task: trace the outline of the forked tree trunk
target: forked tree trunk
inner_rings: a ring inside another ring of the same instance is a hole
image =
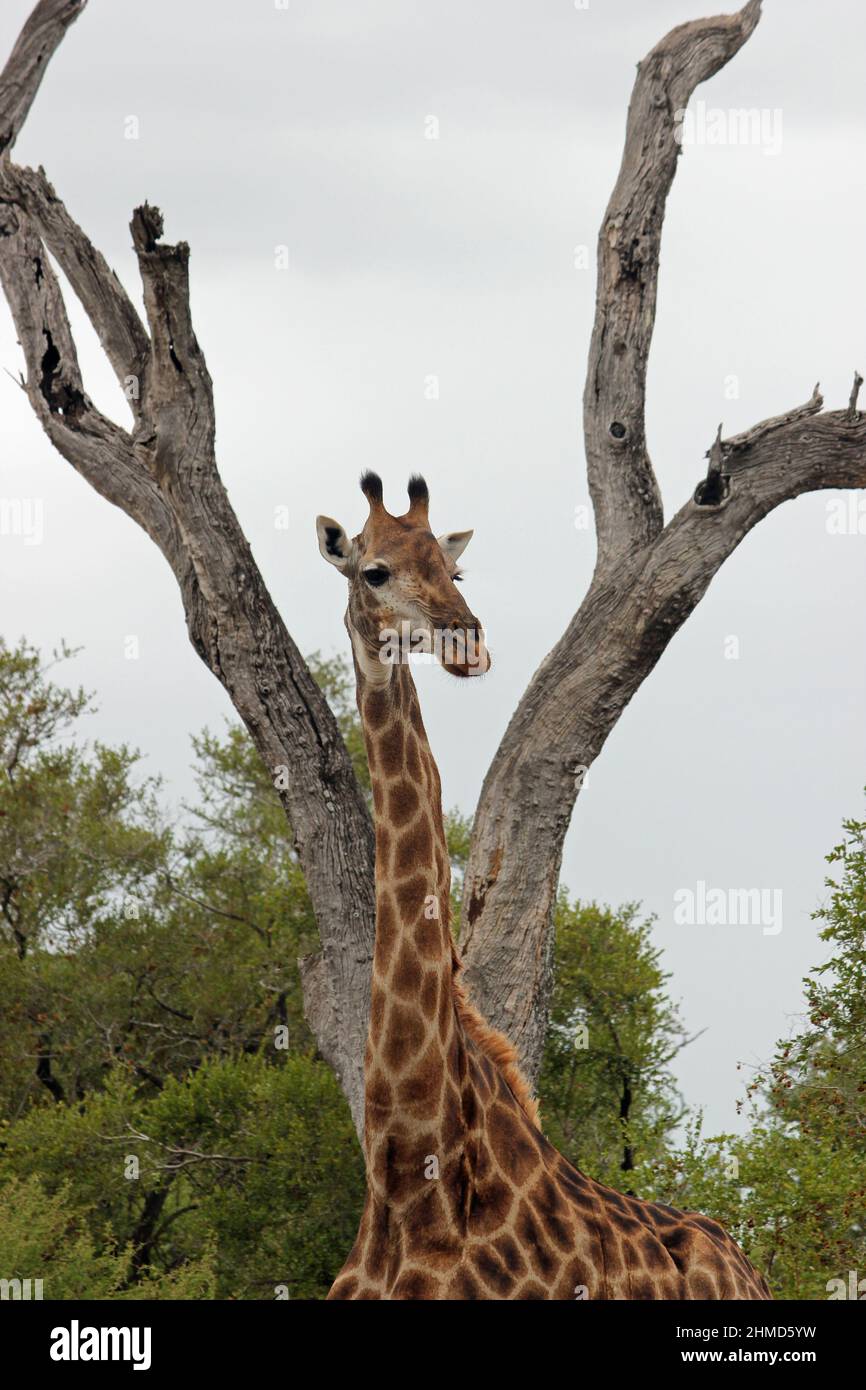
[[[322,949],[302,964],[306,1015],[362,1126],[363,1062],[374,924],[372,829],[335,721],[268,593],[219,477],[214,451],[214,407],[210,378],[190,320],[186,244],[163,245],[161,214],[146,205],[135,211],[131,228],[144,288],[146,329],[123,288],[39,171],[14,166],[10,153],[49,59],[87,0],[38,0],[0,79],[0,273],[26,361],[25,389],[37,418],[60,453],[106,498],[136,520],[160,548],[178,579],[193,647],[224,686],[280,790],[317,917]],[[858,377],[847,410],[824,413],[817,388],[807,403],[710,447],[706,480],[666,524],[644,434],[646,369],[653,328],[662,221],[678,158],[677,119],[697,85],[719,70],[748,38],[760,18],[760,0],[752,0],[737,13],[678,26],[640,64],[630,104],[622,165],[599,235],[597,303],[584,398],[586,453],[599,556],[590,589],[564,634],[532,678],[487,773],[478,807],[464,892],[464,950],[472,993],[492,1024],[512,1035],[531,1077],[540,1063],[549,1000],[553,910],[564,839],[582,780],[623,710],[740,540],[777,505],[812,489],[866,486],[866,422],[857,410]],[[55,257],[88,315],[131,406],[132,426],[125,430],[98,412],[85,393],[63,300],[45,248]]]

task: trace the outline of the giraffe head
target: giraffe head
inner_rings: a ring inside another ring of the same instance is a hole
[[[481,627],[457,588],[460,577],[457,561],[471,538],[473,531],[451,532],[436,538],[430,529],[428,516],[429,494],[424,478],[411,476],[408,487],[409,509],[403,516],[393,516],[384,507],[381,479],[368,471],[361,478],[361,487],[369,505],[369,515],[361,532],[350,540],[341,524],[326,516],[317,517],[318,544],[323,557],[343,573],[350,584],[347,624],[359,664],[369,678],[380,685],[388,681],[390,665],[411,651],[433,650],[447,672],[462,677],[484,674],[491,666]]]

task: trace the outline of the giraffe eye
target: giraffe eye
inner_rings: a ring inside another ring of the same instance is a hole
[[[367,583],[373,587],[379,587],[385,583],[390,577],[389,571],[383,568],[374,566],[362,572]]]

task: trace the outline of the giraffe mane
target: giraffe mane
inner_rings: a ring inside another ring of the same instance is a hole
[[[465,986],[459,977],[463,969],[463,963],[452,941],[452,957],[453,963],[452,990],[459,1019],[465,1031],[501,1073],[518,1104],[533,1127],[541,1129],[537,1100],[533,1097],[530,1085],[520,1068],[516,1049],[504,1034],[490,1026],[469,999]]]

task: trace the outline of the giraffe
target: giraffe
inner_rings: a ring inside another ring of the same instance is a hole
[[[439,774],[428,744],[406,650],[432,646],[445,671],[463,679],[482,674],[491,666],[481,626],[457,588],[459,559],[473,531],[434,536],[429,527],[427,485],[416,475],[409,480],[409,509],[400,517],[385,510],[381,479],[368,471],[360,481],[370,511],[361,533],[352,539],[330,516],[316,519],[321,554],[349,580],[347,627],[353,651],[358,703],[371,774],[376,840],[376,926],[365,1072],[364,1146],[368,1189],[357,1239],[328,1296],[333,1299],[485,1300],[532,1299],[768,1299],[769,1287],[732,1239],[712,1219],[621,1194],[583,1175],[552,1147],[541,1132],[537,1109],[510,1042],[486,1024],[467,998],[450,923],[450,866],[443,825]],[[395,653],[394,633],[409,635]]]

